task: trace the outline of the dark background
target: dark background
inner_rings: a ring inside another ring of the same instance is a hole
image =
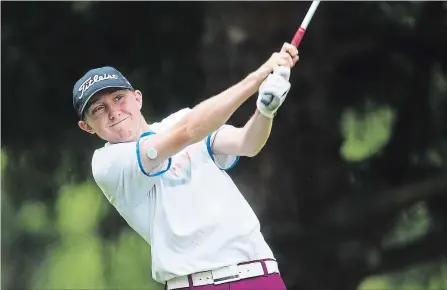
[[[275,120],[271,138],[262,152],[253,159],[243,158],[230,173],[260,218],[263,232],[279,261],[281,271],[289,289],[321,290],[388,289],[410,286],[416,289],[447,289],[447,140],[447,2],[321,2],[300,47],[300,59],[291,76],[292,90]],[[2,69],[1,73],[2,208],[2,289],[83,288],[145,289],[161,287],[150,280],[149,249],[107,202],[92,181],[90,165],[93,149],[102,146],[102,140],[79,131],[70,93],[76,80],[91,68],[107,65],[117,67],[144,96],[144,114],[150,123],[184,107],[191,107],[234,84],[259,66],[293,36],[312,2],[1,2]],[[255,110],[254,97],[241,107],[229,122],[234,125],[243,125]]]

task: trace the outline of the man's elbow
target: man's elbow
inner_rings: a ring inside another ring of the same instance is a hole
[[[251,141],[246,138],[240,138],[239,146],[239,152],[240,152],[239,156],[250,157],[254,157],[260,153],[264,146],[264,144],[256,143]]]
[[[251,158],[254,157],[259,154],[262,148],[247,148],[243,150],[241,150],[242,155],[241,153],[240,156],[249,157]]]
[[[251,152],[244,155],[246,157],[252,158],[256,156],[259,152]]]

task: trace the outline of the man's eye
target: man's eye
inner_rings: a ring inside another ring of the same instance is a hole
[[[116,96],[115,96],[114,100],[116,101],[120,101],[118,100],[122,99],[123,96],[122,95],[118,95]]]
[[[103,107],[101,104],[100,106],[96,106],[92,111],[92,114],[94,114],[102,110],[103,108]]]

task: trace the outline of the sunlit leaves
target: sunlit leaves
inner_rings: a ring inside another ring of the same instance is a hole
[[[46,205],[42,202],[34,202],[28,201],[23,204],[19,212],[19,219],[22,227],[26,230],[31,232],[35,232],[44,231],[48,228],[49,224],[48,215]]]
[[[35,289],[104,289],[106,284],[104,274],[104,267],[102,247],[100,240],[97,236],[84,235],[80,238],[67,239],[60,246],[56,247],[48,252],[48,261],[35,279]]]
[[[362,282],[358,288],[358,290],[388,290],[390,286],[390,285],[386,277],[372,277],[374,278],[366,279]]]
[[[122,232],[122,233],[119,239],[116,243],[109,245],[107,253],[108,258],[110,261],[110,282],[114,288],[123,289],[148,289],[155,290],[163,286],[151,280],[150,255],[150,249],[146,242],[136,233],[130,229]]]
[[[384,239],[383,246],[385,247],[394,246],[406,243],[418,238],[422,237],[428,230],[429,224],[429,213],[427,208],[424,203],[417,203],[410,208],[402,212],[402,213],[398,219],[396,224],[393,229],[388,236]]]
[[[57,207],[58,217],[58,227],[61,232],[69,234],[75,234],[93,231],[96,226],[96,223],[101,213],[101,203],[104,202],[104,197],[97,187],[91,183],[75,186],[66,186],[61,189],[60,196],[58,199]]]
[[[105,198],[100,191],[93,183],[88,182],[80,185],[62,186],[57,202],[57,217],[55,229],[60,237],[60,241],[49,246],[45,261],[43,261],[33,277],[33,289],[155,289],[162,286],[151,279],[150,256],[150,247],[141,237],[129,228],[123,232],[117,241],[107,242],[100,237],[96,230],[104,209]],[[45,209],[38,203],[28,203],[23,206],[22,210],[21,219],[26,227],[35,231],[40,231],[47,222],[45,216]],[[37,221],[31,220],[34,215]]]
[[[357,113],[351,109],[347,109],[342,116],[341,127],[344,138],[344,142],[341,148],[341,154],[344,159],[348,161],[360,161],[375,154],[388,142],[391,133],[391,129],[394,119],[394,113],[390,107],[383,107],[367,112],[363,115]]]

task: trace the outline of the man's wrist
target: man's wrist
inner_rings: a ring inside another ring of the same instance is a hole
[[[272,112],[268,110],[266,110],[257,106],[256,112],[257,112],[262,116],[268,119],[273,119],[276,114],[275,112]]]
[[[262,72],[260,69],[258,69],[249,74],[248,78],[250,78],[257,82],[258,84],[259,87],[264,80],[265,80],[269,73]]]

